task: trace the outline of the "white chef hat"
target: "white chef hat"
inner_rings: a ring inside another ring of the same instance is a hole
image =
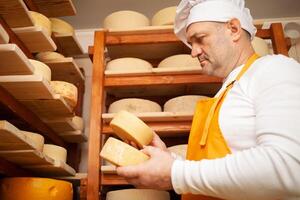
[[[251,36],[252,40],[256,33],[256,29],[253,23],[253,19],[248,8],[245,8],[245,0],[182,0],[178,6],[176,12],[174,31],[178,38],[191,48],[191,46],[187,43],[186,30],[189,25],[195,22],[211,21],[216,22],[227,22],[232,19],[235,18],[239,19],[242,28],[248,32]]]

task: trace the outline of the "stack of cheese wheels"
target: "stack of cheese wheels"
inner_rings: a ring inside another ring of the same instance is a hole
[[[74,109],[77,103],[78,91],[77,87],[74,85],[70,83],[62,81],[50,81],[51,89],[52,89],[54,93],[61,95],[66,101],[69,106],[73,109]]]
[[[145,145],[147,145],[152,141],[153,137],[153,133],[152,129],[148,126],[141,120],[133,114],[123,110],[123,111],[118,112],[114,117],[110,123],[111,128],[112,128],[116,135],[118,135],[121,139],[135,142],[138,146],[142,148]]]
[[[138,72],[151,72],[152,68],[152,64],[144,60],[137,58],[127,57],[125,58],[121,58],[115,59],[107,63],[106,68],[107,71],[129,72],[133,72],[131,71]]]
[[[168,148],[169,151],[178,155],[182,157],[182,158],[186,158],[187,150],[187,144],[183,144],[181,145],[177,145],[169,147]]]
[[[258,55],[263,56],[270,54],[269,48],[267,42],[263,39],[258,37],[254,37],[254,39],[252,41],[252,45],[255,51]]]
[[[120,166],[136,165],[140,163],[144,162],[150,158],[145,154],[133,147],[119,140],[112,137],[110,137],[106,142],[103,147],[100,153],[100,156],[115,165]]]
[[[164,105],[164,112],[179,112],[192,113],[195,111],[196,105],[199,100],[208,98],[209,97],[198,95],[184,95],[186,96],[181,96],[168,100]]]
[[[191,55],[187,54],[181,54],[177,55],[171,56],[167,58],[166,58],[159,63],[158,68],[176,68],[193,67],[199,67],[200,69],[200,64],[198,59],[196,58],[192,58]]]
[[[152,26],[172,25],[174,24],[176,12],[176,6],[171,6],[173,7],[168,7],[161,10],[156,13],[153,17],[151,23]]]
[[[112,191],[108,192],[106,196],[106,200],[170,200],[170,196],[168,192],[167,191],[163,191],[148,189],[123,189],[125,190],[120,190]]]
[[[51,69],[45,64],[39,61],[34,60],[30,59],[29,60],[32,65],[33,65],[34,69],[34,74],[37,75],[41,76],[46,80],[50,82],[51,80]]]
[[[129,112],[135,113],[152,112],[161,112],[162,110],[160,106],[160,105],[155,102],[149,100],[134,98],[125,98],[127,99],[122,99],[114,102],[110,105],[108,109],[108,113],[116,113],[120,111],[125,110]]]
[[[61,54],[56,52],[52,52],[48,51],[49,52],[41,52],[36,55],[36,59],[42,62],[58,61],[63,59],[65,58],[64,55]]]
[[[73,193],[72,184],[66,181],[57,180],[45,178],[31,178],[28,177],[24,178],[5,178],[0,180],[0,199],[3,200],[61,200],[73,200]]]
[[[25,131],[21,131],[21,133],[23,133],[26,137],[26,138],[30,140],[35,148],[36,149],[42,152],[43,151],[44,141],[44,137],[42,135],[35,133]]]
[[[1,24],[0,25],[0,44],[7,44],[9,41],[9,36]]]
[[[67,158],[67,150],[64,148],[56,145],[50,144],[44,144],[43,149],[43,153],[49,157],[55,160],[56,161],[61,161],[65,163]]]
[[[38,27],[40,27],[45,30],[47,35],[50,36],[51,36],[52,31],[51,30],[51,23],[49,19],[45,16],[37,12],[31,11],[29,11],[29,13],[31,17],[33,20],[34,25]]]
[[[56,18],[50,18],[51,24],[51,29],[54,34],[61,35],[73,35],[74,33],[74,28],[70,24],[63,20]]]
[[[121,11],[115,12],[111,14],[104,19],[103,26],[104,28],[108,29],[127,30],[131,30],[147,26],[151,25],[150,24],[150,22],[148,18],[144,15],[138,12],[127,10],[123,10],[125,11]]]

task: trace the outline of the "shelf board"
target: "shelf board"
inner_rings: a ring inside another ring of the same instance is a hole
[[[0,26],[0,44],[7,44],[9,41],[9,36],[7,32],[5,30],[1,24]]]
[[[72,56],[79,55],[83,54],[83,50],[74,34],[72,35],[54,34],[54,40],[56,43],[58,47],[58,52],[59,52],[66,56]]]
[[[13,30],[15,33],[19,38],[25,45],[29,50],[30,52],[35,53],[49,51],[54,51],[58,48],[54,42],[51,37],[47,35],[46,31],[40,27],[34,26],[30,26],[32,27],[14,28]]]
[[[101,176],[101,180],[102,186],[113,186],[118,185],[116,186],[125,185],[129,185],[129,183],[123,178],[115,174],[102,174]]]
[[[3,44],[1,45],[0,46],[0,61],[1,59],[0,66],[0,75],[29,75],[33,74],[34,68],[31,64],[26,56],[18,46],[14,44]]]
[[[63,140],[69,143],[83,143],[87,141],[87,136],[85,136],[83,132],[78,130],[77,131],[61,132],[63,133],[58,132],[58,134],[62,139],[63,137]]]
[[[33,26],[33,22],[28,12],[28,10],[25,4],[24,4],[23,0],[1,0],[0,3],[0,11],[1,15],[7,23],[11,28],[22,27]]]
[[[73,4],[72,0],[46,0],[48,1],[42,0],[31,0],[31,1],[34,5],[36,7],[37,11],[47,16],[48,17],[57,17],[68,16],[72,16],[76,14],[76,10]]]
[[[60,132],[64,132],[75,131],[79,130],[75,123],[73,122],[73,118],[76,118],[74,117],[70,117],[66,118],[57,118],[50,120],[44,120],[45,123],[55,131],[59,133]]]
[[[64,162],[55,160],[54,162],[48,164],[42,165],[36,165],[24,166],[24,168],[32,171],[40,176],[47,176],[45,177],[54,176],[54,177],[61,176],[73,176],[77,173],[76,172],[72,167],[65,163]]]

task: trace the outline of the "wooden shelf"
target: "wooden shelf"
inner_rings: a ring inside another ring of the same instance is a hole
[[[73,131],[58,133],[59,136],[63,138],[64,141],[71,143],[83,143],[87,141],[87,135],[86,137],[82,131],[76,130],[78,131]]]
[[[54,42],[55,40],[57,47],[58,45],[58,52],[59,52],[66,56],[72,56],[79,55],[83,54],[83,50],[78,41],[75,35],[70,35],[54,34]]]
[[[101,185],[104,186],[111,186],[118,185],[116,186],[125,185],[129,185],[129,183],[123,178],[115,174],[102,174],[101,177]]]
[[[26,166],[23,168],[30,170],[39,175],[48,177],[50,176],[54,177],[61,176],[74,176],[76,173],[76,171],[71,167],[67,164],[61,161],[55,161],[51,163],[43,165],[36,165]]]
[[[66,118],[58,118],[50,120],[44,120],[45,123],[55,131],[58,132],[64,132],[75,131],[79,130],[82,131],[73,121],[73,119],[76,117],[70,117]]]

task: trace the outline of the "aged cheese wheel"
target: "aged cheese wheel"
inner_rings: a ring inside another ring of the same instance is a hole
[[[147,72],[152,70],[152,64],[144,60],[137,58],[125,57],[127,58],[121,58],[115,59],[107,63],[106,68],[107,71],[122,71],[126,72],[135,71],[143,71]]]
[[[72,119],[73,126],[74,124],[76,129],[77,130],[83,130],[84,128],[84,123],[83,118],[78,116],[74,116]]]
[[[39,61],[34,60],[30,59],[29,60],[32,65],[33,65],[34,69],[34,73],[35,75],[39,75],[43,77],[44,77],[44,79],[50,82],[51,80],[51,69],[45,64]]]
[[[106,200],[170,200],[170,196],[168,192],[167,191],[163,191],[148,189],[125,189],[121,190],[111,191],[107,193]]]
[[[44,144],[43,151],[44,154],[55,160],[59,161],[66,162],[67,156],[67,150],[64,148],[56,145],[50,144]]]
[[[52,52],[48,51],[49,52],[43,52],[39,53],[36,55],[36,59],[42,62],[57,61],[62,59],[65,58],[64,55],[61,54],[56,52]]]
[[[151,112],[161,112],[162,109],[161,109],[160,105],[155,102],[149,100],[134,98],[125,98],[127,99],[122,99],[114,102],[110,105],[108,109],[108,113],[114,113],[118,112],[122,110],[126,110],[126,111],[134,113]]]
[[[52,32],[55,34],[69,35],[73,35],[74,33],[74,28],[70,24],[63,20],[56,18],[50,18],[51,23],[52,27]]]
[[[167,58],[166,58],[159,63],[158,68],[162,68],[169,67],[176,68],[193,67],[200,67],[200,64],[198,59],[196,58],[192,58],[191,55],[187,54],[180,54],[178,55],[171,56]]]
[[[66,181],[44,178],[29,178],[5,178],[0,180],[0,199],[3,200],[73,200],[73,193],[72,184]]]
[[[32,141],[32,143],[36,149],[42,152],[43,151],[44,141],[44,137],[42,135],[35,133],[25,131],[21,131],[26,137],[28,139]]]
[[[122,11],[118,11],[111,14],[104,19],[103,26],[104,28],[111,29],[125,30],[134,29],[142,27],[149,26],[150,24],[150,22],[148,18],[142,14],[135,11],[126,10]]]
[[[31,16],[33,20],[34,25],[42,28],[45,30],[47,35],[50,36],[51,36],[52,31],[51,30],[51,24],[50,20],[47,17],[40,13],[32,11],[29,11],[29,13]]]
[[[254,37],[253,41],[252,39],[252,45],[255,51],[258,55],[263,56],[268,55],[270,53],[268,45],[266,41],[261,38],[257,37]]]
[[[59,94],[65,99],[67,103],[71,108],[75,108],[76,104],[77,104],[78,90],[76,86],[70,83],[62,81],[51,81],[50,84],[52,89],[54,93]]]
[[[168,100],[164,105],[164,111],[167,112],[189,112],[193,113],[195,109],[197,103],[200,99],[204,99],[209,97],[197,95],[184,95],[186,96],[181,96]]]
[[[110,137],[106,142],[103,147],[100,153],[100,156],[115,165],[120,166],[136,165],[145,161],[149,159],[149,157],[145,154],[133,147],[119,140],[112,137]]]
[[[0,44],[7,44],[9,41],[9,36],[1,24],[0,25]]]
[[[181,145],[177,145],[169,147],[168,148],[169,151],[176,154],[182,156],[180,157],[186,158],[187,148],[187,144],[183,144]]]
[[[151,22],[152,26],[170,25],[173,25],[175,20],[176,10],[176,6],[171,6],[173,7],[168,7],[158,11],[153,17]]]
[[[152,129],[148,126],[141,120],[133,114],[126,111],[119,111],[114,117],[110,123],[110,125],[116,135],[118,135],[121,139],[126,140],[133,141],[142,148],[145,145],[147,145],[152,141],[153,137],[153,133]]]

